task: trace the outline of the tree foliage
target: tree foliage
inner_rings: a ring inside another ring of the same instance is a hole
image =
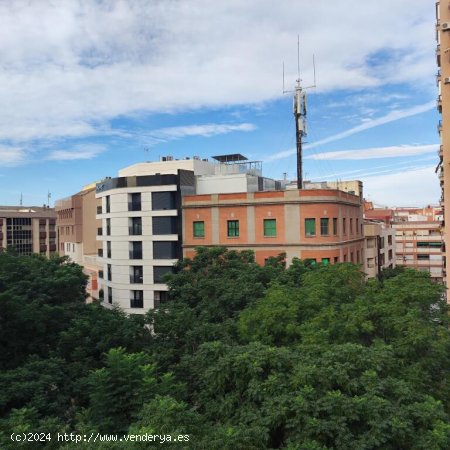
[[[256,264],[252,253],[200,248],[195,258],[182,260],[168,280],[170,300],[159,309],[139,318],[83,302],[85,280],[80,268],[60,259],[46,260],[39,257],[22,258],[9,254],[0,255],[0,339],[6,344],[6,353],[0,356],[0,445],[13,449],[8,433],[48,429],[54,432],[189,435],[189,441],[170,445],[177,449],[312,449],[406,449],[450,449],[450,346],[449,317],[442,286],[433,284],[426,273],[403,269],[384,273],[380,280],[365,281],[358,267],[352,264],[314,265],[296,260],[285,270],[283,256],[270,260],[264,268]],[[110,449],[160,448],[162,444],[146,442],[91,443],[87,448]],[[83,444],[67,443],[59,448],[83,448]]]

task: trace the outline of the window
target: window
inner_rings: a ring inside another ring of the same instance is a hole
[[[154,241],[153,244],[153,259],[178,259],[178,251],[179,245],[177,241]]]
[[[205,236],[204,221],[196,221],[194,222],[193,223],[193,236],[198,238],[202,238]]]
[[[354,260],[354,254],[352,251],[350,254],[350,260],[353,264]]]
[[[339,258],[338,257],[334,257],[334,264],[335,264],[339,262]]]
[[[108,303],[112,304],[112,299],[113,301],[112,294],[112,288],[110,287],[108,287]]]
[[[346,234],[346,219],[344,218],[343,217],[342,222],[343,234]]]
[[[391,250],[389,250],[388,255],[389,260],[392,260],[393,258],[393,251]]]
[[[264,219],[264,236],[267,237],[272,237],[276,236],[276,219]]]
[[[176,209],[176,192],[171,191],[169,192],[152,192],[152,210],[167,210]]]
[[[349,218],[350,222],[349,228],[350,234],[353,234],[353,220],[351,217],[350,220]]]
[[[344,254],[344,262],[347,262],[347,254]]]
[[[435,242],[431,241],[429,242],[417,242],[417,247],[420,248],[440,248],[442,247],[442,243],[440,242]]]
[[[360,261],[360,252],[361,251],[357,250],[357,254],[356,259],[357,257],[356,262],[359,263]]]
[[[321,231],[321,235],[323,236],[327,236],[329,233],[329,219],[327,218],[321,218],[320,221]]]
[[[337,218],[333,218],[333,234],[335,237],[338,233],[337,222]]]
[[[160,235],[177,234],[178,232],[177,221],[177,217],[173,216],[164,216],[160,217],[152,217],[152,235]]]
[[[388,245],[392,245],[392,235],[388,235]]]
[[[129,218],[129,235],[142,235],[142,218],[140,217],[133,217]]]
[[[106,220],[106,235],[111,235],[111,220],[112,219],[108,218]]]
[[[130,308],[143,308],[143,291],[141,290],[134,290],[130,291],[131,296],[130,297]]]
[[[111,264],[107,264],[107,277],[108,281],[112,281],[112,269]]]
[[[129,243],[130,245],[129,259],[142,259],[142,242],[138,241],[134,241]]]
[[[99,270],[98,273],[98,277],[101,279],[103,279],[103,270]]]
[[[107,241],[107,258],[111,258],[111,241]]]
[[[227,236],[230,237],[239,237],[239,221],[237,220],[228,220],[227,223]]]
[[[154,269],[154,283],[165,283],[164,278],[166,274],[167,274],[173,273],[173,267],[171,266],[154,266],[153,271]]]
[[[141,211],[141,193],[131,193],[133,194],[129,194],[128,210],[131,211]]]
[[[314,218],[309,218],[305,219],[305,235],[308,236],[315,236],[316,234],[316,223]]]
[[[322,264],[327,265],[330,263],[330,258],[322,258]]]
[[[110,213],[110,196],[106,196],[105,199],[106,213]],[[100,210],[101,212],[101,208],[100,206]]]
[[[356,223],[355,230],[356,234],[358,234],[359,226],[359,219],[356,219]]]
[[[135,284],[142,284],[143,282],[143,266],[130,266],[130,283]]]
[[[169,300],[168,293],[167,291],[154,291],[154,308],[159,308],[161,304],[163,304],[167,302]]]

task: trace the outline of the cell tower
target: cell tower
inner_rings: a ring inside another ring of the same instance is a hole
[[[285,90],[284,85],[284,62],[283,65],[283,94],[288,93],[294,93],[293,100],[293,112],[295,120],[296,130],[297,165],[297,188],[302,190],[303,186],[302,153],[303,139],[307,134],[306,118],[307,112],[306,89],[315,88],[316,86],[315,61],[313,55],[314,82],[313,86],[301,87],[300,68],[300,48],[299,37],[298,35],[297,50],[297,77],[295,89],[294,91]]]

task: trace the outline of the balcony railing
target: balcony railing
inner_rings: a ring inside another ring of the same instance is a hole
[[[142,227],[140,226],[130,226],[129,229],[129,235],[142,235]]]
[[[128,205],[128,210],[131,211],[141,211],[141,202],[129,202]]]
[[[143,276],[141,275],[137,276],[133,275],[130,275],[130,283],[133,284],[142,284],[143,282]]]
[[[142,259],[142,251],[132,251],[132,249],[129,253],[129,259]]]

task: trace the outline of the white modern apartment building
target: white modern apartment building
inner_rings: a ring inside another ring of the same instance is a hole
[[[172,272],[174,264],[182,257],[181,199],[185,195],[221,192],[229,190],[243,192],[274,189],[280,186],[276,182],[262,177],[256,162],[250,163],[241,155],[225,155],[215,157],[215,164],[199,158],[175,160],[170,157],[162,157],[160,162],[140,163],[120,170],[117,178],[107,178],[96,184],[96,198],[101,200],[101,207],[98,212],[97,219],[101,219],[101,226],[98,230],[97,239],[102,243],[99,252],[99,261],[103,268],[101,281],[104,305],[110,307],[117,305],[127,313],[141,314],[167,301],[167,287],[164,281],[164,275]]]

